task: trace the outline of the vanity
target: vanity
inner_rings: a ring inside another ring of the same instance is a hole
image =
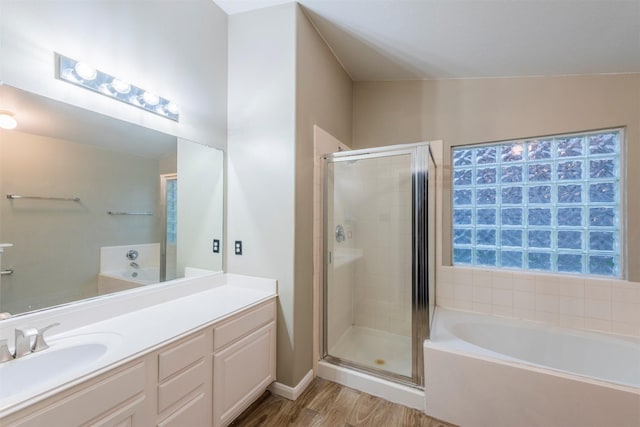
[[[0,325],[0,339],[13,339],[13,329],[28,327],[42,328],[57,321],[61,324],[47,332],[48,349],[0,364],[0,425],[5,426],[152,426],[227,426],[275,381],[276,331],[276,280],[219,273],[180,279],[147,288],[137,289],[5,320]]]

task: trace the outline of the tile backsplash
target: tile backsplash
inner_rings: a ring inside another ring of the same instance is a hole
[[[443,307],[525,320],[558,326],[640,337],[640,283],[614,279],[570,276],[526,272],[443,266],[437,270],[436,304]]]

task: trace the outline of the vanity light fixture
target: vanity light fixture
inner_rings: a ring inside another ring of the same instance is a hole
[[[13,113],[9,111],[4,110],[0,110],[0,128],[4,129],[9,130],[15,129],[17,125],[17,122],[13,116]]]
[[[56,78],[86,88],[104,95],[178,122],[179,118],[179,108],[176,103],[158,95],[135,86],[126,81],[103,72],[86,63],[75,60],[60,54],[56,53]]]

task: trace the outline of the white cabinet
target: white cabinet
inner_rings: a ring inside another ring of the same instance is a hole
[[[271,382],[275,381],[275,322],[272,322],[247,336],[243,339],[214,354],[213,359],[214,381],[214,403],[213,407],[214,427],[220,427],[227,426],[245,409],[263,393]]]
[[[276,303],[272,301],[235,316],[214,328],[213,381],[213,427],[223,427],[228,425],[245,409],[258,398],[275,379],[276,355]]]
[[[211,402],[211,366],[209,359],[211,344],[211,333],[203,331],[192,335],[159,351],[157,358],[158,365],[157,386],[157,404],[158,426],[211,426],[211,409],[207,402]]]
[[[276,298],[239,312],[224,320],[214,323],[121,366],[0,419],[1,427],[70,427],[79,426],[112,427],[140,426],[177,427],[222,427],[227,425],[263,393],[271,382],[275,380],[276,328]]]
[[[147,399],[144,361],[140,360],[116,369],[87,382],[25,409],[4,419],[0,423],[4,427],[80,426],[81,425],[106,427],[117,426],[134,426],[147,425],[149,418]]]
[[[165,427],[210,426],[211,412],[211,406],[210,401],[207,400],[204,394],[199,394],[189,401],[175,412],[158,424],[158,427]],[[205,416],[201,415],[205,412],[209,414]]]

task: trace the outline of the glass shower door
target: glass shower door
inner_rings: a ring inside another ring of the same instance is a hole
[[[426,267],[417,258],[417,246],[421,245],[417,234],[419,222],[426,217],[415,209],[425,211],[425,203],[420,193],[425,193],[426,170],[416,148],[380,150],[363,153],[359,151],[337,153],[325,159],[325,229],[324,348],[325,359],[333,362],[413,384],[420,384],[422,372],[421,352],[416,354],[416,334],[424,335],[415,318],[427,309],[416,311],[417,303],[426,297],[426,290],[416,286]]]

